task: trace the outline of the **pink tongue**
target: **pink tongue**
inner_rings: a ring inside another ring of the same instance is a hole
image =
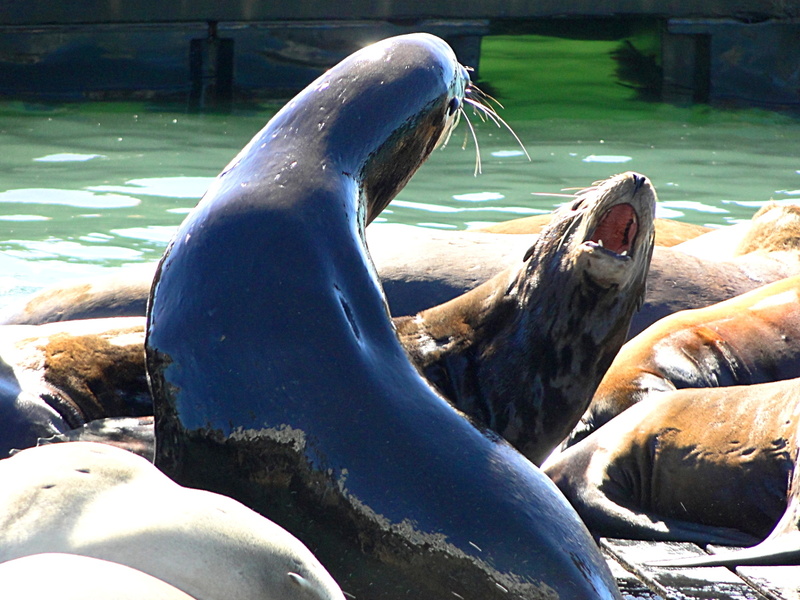
[[[601,239],[605,248],[619,254],[625,251],[629,251],[636,236],[638,228],[635,211],[630,204],[620,204],[614,206],[604,214],[591,239],[598,244]]]

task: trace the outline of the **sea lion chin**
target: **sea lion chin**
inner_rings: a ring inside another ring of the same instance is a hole
[[[604,559],[576,514],[547,478],[515,450],[490,432],[477,429],[433,391],[409,360],[396,335],[364,239],[364,227],[404,185],[453,124],[470,81],[447,44],[431,35],[418,34],[388,39],[356,53],[326,73],[282,109],[225,170],[178,231],[160,263],[151,292],[146,339],[147,366],[155,402],[156,464],[178,482],[231,495],[288,529],[309,546],[347,593],[366,598],[436,597],[617,599],[621,597]]]

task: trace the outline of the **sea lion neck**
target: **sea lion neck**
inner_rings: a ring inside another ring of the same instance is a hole
[[[274,181],[283,186],[316,188],[335,177],[353,180],[361,192],[353,201],[366,203],[365,225],[371,222],[401,190],[455,122],[456,114],[449,109],[454,99],[460,107],[470,77],[446,45],[433,35],[417,34],[395,38],[373,45],[358,52],[324,74],[283,107],[224,170],[219,179],[234,178],[242,188],[249,187],[260,195],[263,190],[272,190]],[[258,175],[242,177],[242,171]],[[354,213],[361,207],[351,206]]]

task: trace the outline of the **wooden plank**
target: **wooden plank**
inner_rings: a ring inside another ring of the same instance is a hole
[[[766,596],[760,593],[730,570],[724,567],[684,568],[660,568],[645,564],[652,561],[665,560],[680,556],[699,555],[705,554],[702,549],[693,544],[681,542],[648,542],[636,540],[603,539],[600,546],[617,559],[627,569],[642,579],[645,585],[666,599],[695,600],[768,600]]]
[[[625,600],[665,600],[665,598],[646,587],[644,583],[635,575],[626,569],[605,549],[601,550],[606,559],[612,574],[615,578],[618,586],[622,595]]]
[[[742,566],[735,569],[736,573],[743,579],[771,600],[800,600],[800,566]],[[706,551],[715,554],[729,551],[733,548],[709,545]]]

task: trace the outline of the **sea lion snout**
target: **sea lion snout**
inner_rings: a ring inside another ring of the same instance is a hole
[[[632,274],[637,270],[629,268],[632,261],[649,260],[652,244],[652,227],[648,239],[640,239],[640,224],[652,221],[655,211],[656,193],[646,176],[628,171],[604,181],[596,188],[603,198],[584,217],[584,241],[581,252],[578,256],[578,264],[594,282],[603,287],[628,285]],[[582,205],[579,210],[587,210]]]

